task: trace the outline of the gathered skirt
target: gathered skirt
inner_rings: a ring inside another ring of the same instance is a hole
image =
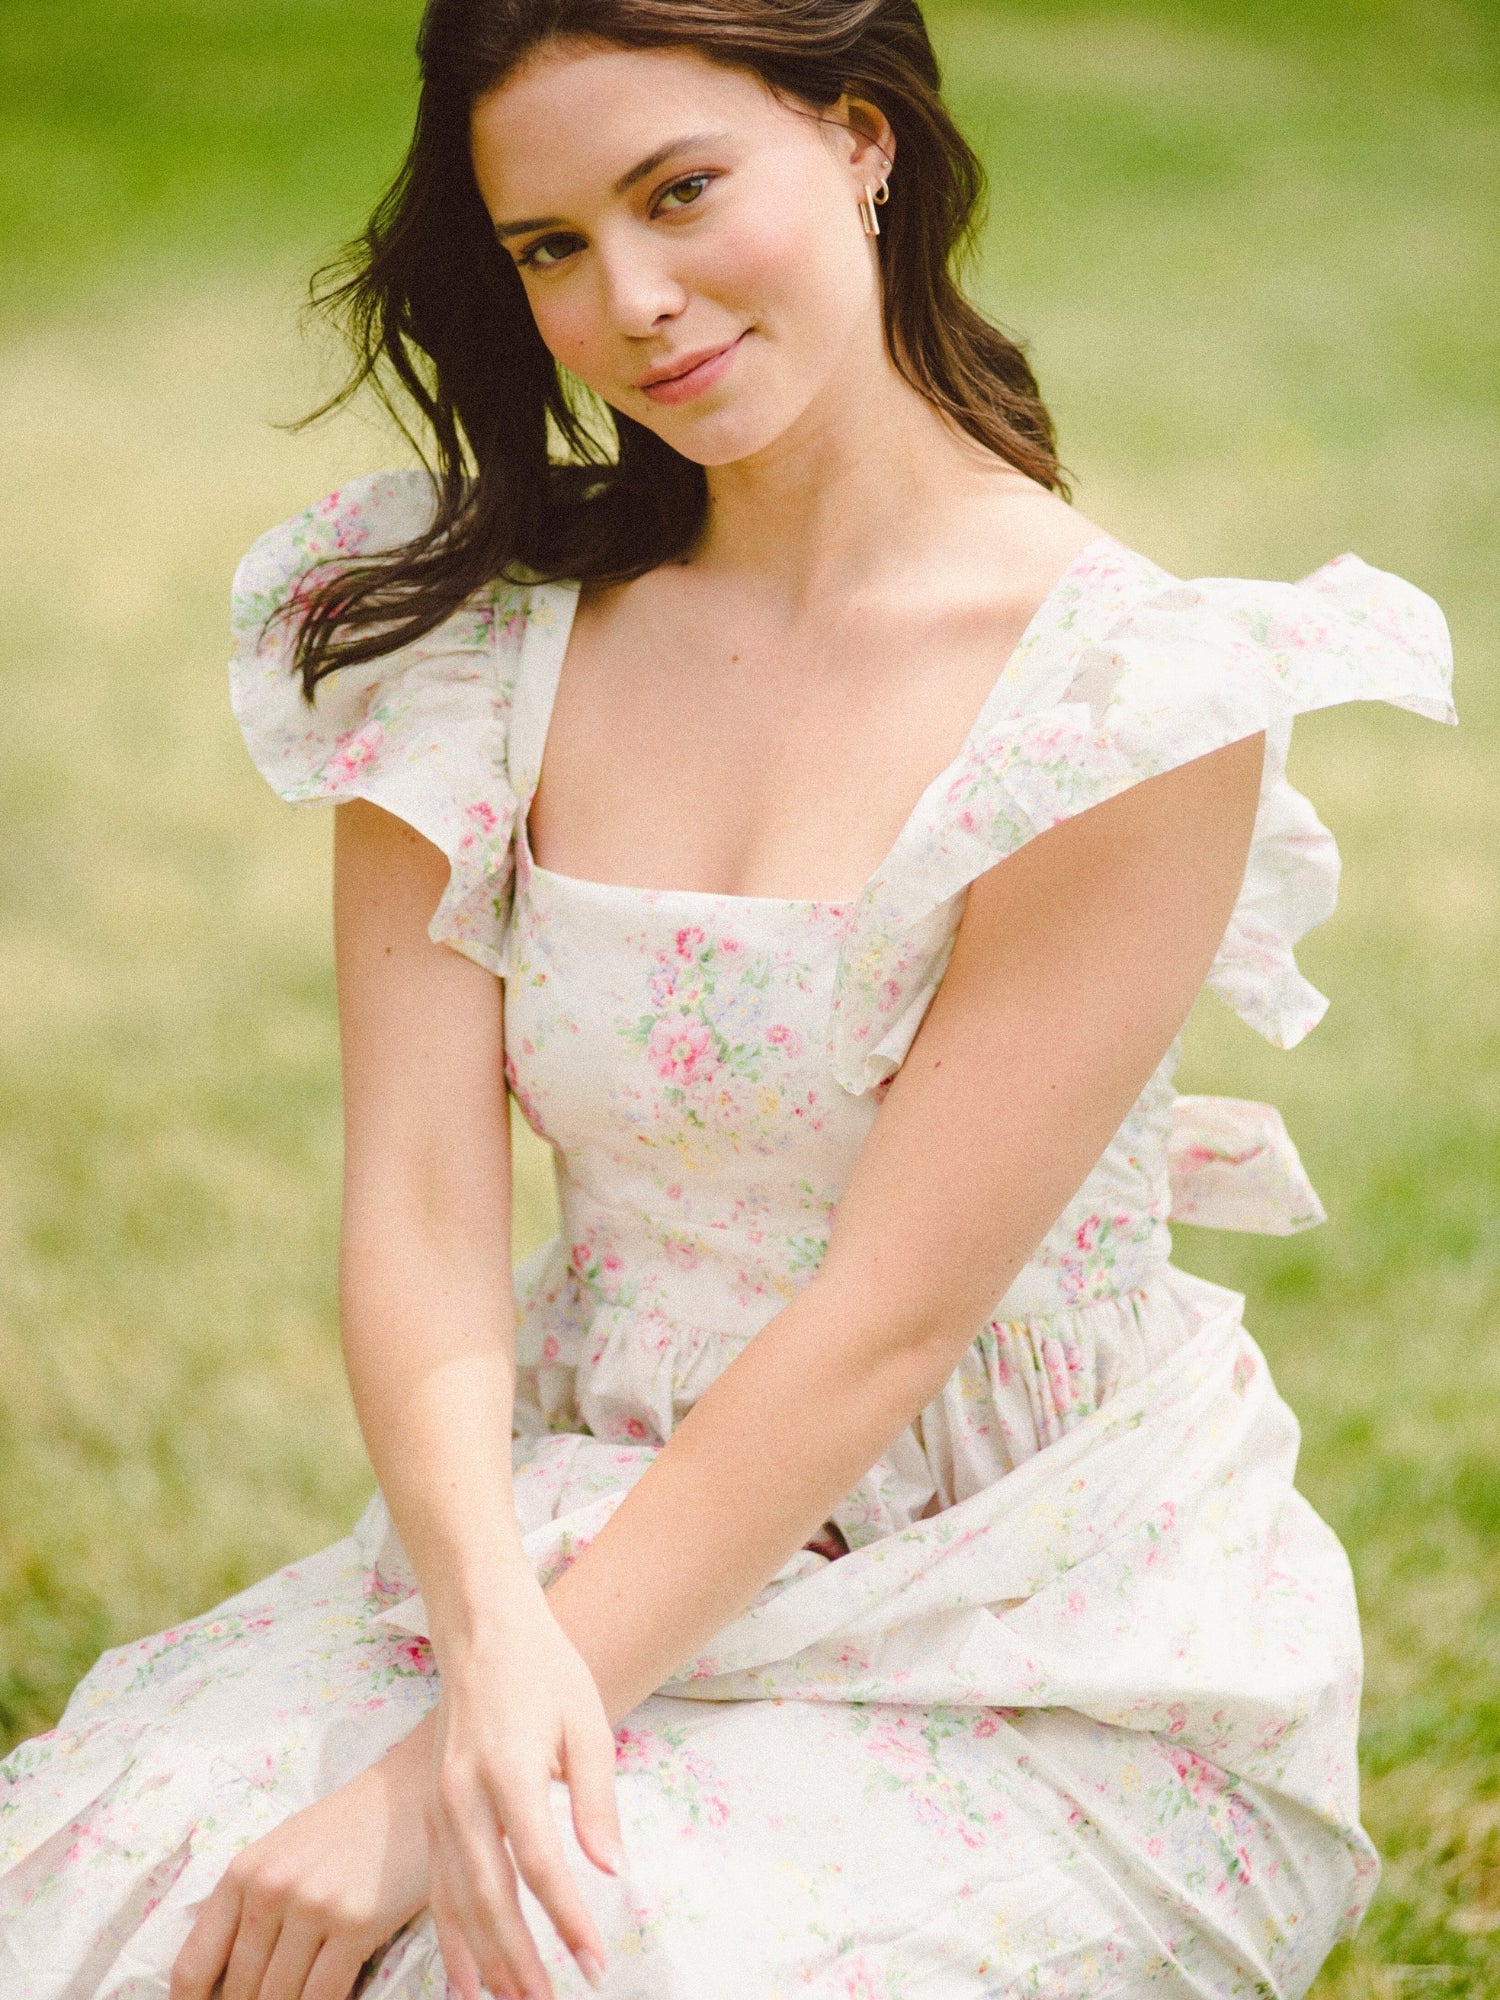
[[[1169,1269],[1131,1309],[1170,1335],[1156,1364],[988,1487],[834,1561],[804,1550],[713,1644],[617,1731],[618,1790],[629,1869],[621,1882],[597,1874],[573,1844],[562,1787],[554,1789],[559,1826],[607,1945],[607,2000],[977,2000],[981,1997],[1299,1996],[1370,1897],[1377,1867],[1358,1820],[1353,1759],[1360,1655],[1351,1581],[1340,1544],[1293,1487],[1297,1432],[1229,1293]],[[351,1536],[188,1623],[105,1655],[79,1686],[59,1726],[0,1764],[0,1995],[5,2000],[166,2000],[171,1965],[197,1909],[241,1846],[351,1778],[414,1727],[439,1694],[421,1601],[378,1496]],[[529,1554],[545,1578],[586,1546],[653,1452],[574,1433],[518,1440],[516,1486]],[[398,2000],[448,1993],[429,1918],[405,1928],[367,1969],[360,1991]],[[526,1905],[559,1997],[580,2000],[588,1990],[535,1903]]]

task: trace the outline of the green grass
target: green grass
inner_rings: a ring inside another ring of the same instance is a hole
[[[293,306],[307,265],[356,225],[402,149],[416,8],[378,0],[9,0],[0,10],[0,68],[23,83],[1,136],[0,667],[0,991],[0,1739],[44,1727],[99,1648],[188,1613],[342,1530],[370,1484],[339,1373],[332,1285],[338,1142],[326,903],[327,823],[280,808],[247,765],[223,696],[224,600],[233,560],[260,529],[348,473],[394,456],[385,434],[354,419],[295,440],[269,427],[312,402],[330,363],[296,344]],[[1181,1233],[1181,1261],[1249,1292],[1249,1317],[1305,1427],[1303,1484],[1350,1546],[1367,1621],[1366,1812],[1388,1868],[1368,1924],[1319,1985],[1321,2000],[1500,1991],[1500,1444],[1500,799],[1495,679],[1500,171],[1496,16],[1452,1],[950,7],[939,17],[954,97],[989,158],[994,192],[981,284],[991,307],[1028,335],[1087,511],[1175,569],[1296,575],[1346,546],[1413,576],[1446,605],[1459,649],[1461,733],[1378,712],[1342,712],[1306,726],[1295,765],[1342,840],[1344,906],[1303,958],[1335,1003],[1325,1027],[1290,1057],[1265,1050],[1210,1002],[1190,1036],[1190,1084],[1278,1101],[1334,1217],[1327,1229],[1286,1243]],[[536,1148],[524,1153],[518,1240],[546,1232],[550,1199]]]

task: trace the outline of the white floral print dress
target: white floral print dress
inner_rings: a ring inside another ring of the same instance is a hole
[[[1174,1095],[1174,1051],[937,1397],[837,1510],[849,1554],[804,1553],[618,1731],[618,1782],[631,1874],[623,1887],[578,1864],[607,1941],[609,2000],[969,2000],[987,1996],[1298,1996],[1371,1895],[1377,1862],[1358,1824],[1355,1745],[1361,1658],[1350,1574],[1338,1542],[1292,1486],[1298,1434],[1230,1293],[1172,1268],[1169,1219],[1286,1232],[1322,1219],[1289,1138],[1269,1107]],[[522,1388],[514,1450],[526,1547],[546,1577],[584,1548],[694,1400],[818,1267],[842,1186],[943,973],[969,882],[1035,835],[1144,778],[1263,729],[1270,747],[1246,882],[1208,984],[1275,1045],[1299,1041],[1326,1005],[1296,970],[1293,944],[1334,905],[1335,845],[1284,773],[1292,717],[1340,701],[1377,699],[1450,720],[1448,638],[1439,610],[1416,588],[1345,555],[1298,584],[1178,579],[1106,536],[1077,555],[1003,668],[960,755],[927,789],[884,863],[853,901],[825,903],[597,886],[537,866],[525,830],[576,591],[494,586],[423,641],[326,682],[309,710],[289,674],[287,624],[262,627],[316,563],[390,547],[426,523],[431,498],[419,473],[359,480],[264,537],[236,576],[233,700],[255,761],[291,802],[370,798],[443,848],[452,870],[430,933],[503,977],[510,1089],[555,1153],[564,1232],[518,1275]],[[0,1992],[6,2000],[155,2000],[199,1904],[239,1847],[353,1775],[414,1726],[437,1695],[416,1585],[378,1497],[349,1538],[188,1623],[103,1656],[56,1728],[0,1765]],[[446,1993],[430,1922],[418,1919],[370,1965],[363,1990],[395,2000]],[[582,1999],[582,1981],[534,1905],[529,1906],[558,1995]]]

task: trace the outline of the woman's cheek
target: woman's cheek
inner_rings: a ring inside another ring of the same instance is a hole
[[[787,227],[785,219],[759,215],[752,209],[745,209],[715,236],[706,257],[695,274],[695,287],[725,305],[755,317],[792,301],[808,283],[807,237]]]
[[[591,314],[584,308],[563,298],[533,295],[531,301],[533,317],[542,341],[554,358],[591,387],[604,387],[601,366],[603,344]]]
[[[877,282],[861,235],[830,227],[828,211],[794,201],[744,207],[721,233],[716,233],[710,261],[694,273],[694,286],[742,318],[773,330],[787,354],[804,352],[810,357],[839,348],[849,325],[866,309]]]

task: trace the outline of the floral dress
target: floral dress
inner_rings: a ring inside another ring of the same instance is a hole
[[[577,1857],[559,1787],[559,1820],[607,1944],[607,2000],[980,2000],[980,1996],[1299,1996],[1370,1897],[1378,1864],[1358,1822],[1355,1744],[1361,1661],[1351,1578],[1341,1546],[1292,1485],[1299,1434],[1230,1293],[1171,1266],[1169,1220],[1285,1233],[1322,1218],[1281,1120],[1268,1106],[1174,1094],[1175,1049],[938,1394],[836,1510],[848,1554],[802,1553],[618,1730],[618,1785],[630,1874],[615,1883]],[[884,862],[853,900],[823,902],[611,887],[546,871],[531,856],[526,825],[577,590],[494,585],[420,642],[327,681],[310,711],[289,675],[286,621],[262,628],[317,563],[391,547],[426,524],[431,495],[418,473],[361,479],[261,539],[236,575],[233,701],[255,761],[290,802],[372,799],[440,846],[452,867],[430,934],[503,978],[509,1088],[555,1155],[563,1232],[520,1271],[516,1495],[529,1557],[550,1578],[586,1546],[698,1396],[819,1267],[841,1190],[946,967],[968,884],[1030,838],[1141,780],[1263,729],[1269,745],[1249,869],[1208,985],[1276,1046],[1298,1042],[1327,1004],[1296,969],[1294,942],[1333,908],[1338,863],[1333,840],[1284,774],[1294,714],[1363,698],[1450,720],[1448,640],[1440,611],[1413,586],[1344,555],[1298,584],[1178,579],[1106,536],[1075,557],[1004,666],[958,757],[928,786]],[[241,1846],[351,1777],[416,1725],[438,1694],[416,1583],[378,1496],[349,1537],[188,1623],[104,1655],[55,1729],[0,1765],[0,1993],[8,2000],[158,2000],[195,1910]],[[420,1917],[371,1962],[362,1991],[398,2000],[447,1992],[430,1920]],[[559,1996],[587,1990],[535,1904],[527,1904]]]

